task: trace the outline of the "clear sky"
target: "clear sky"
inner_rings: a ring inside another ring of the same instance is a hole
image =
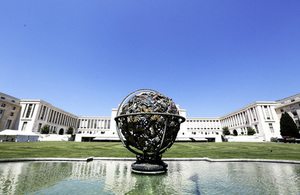
[[[111,108],[116,108],[129,93],[142,88],[155,90],[173,99],[175,103],[186,109],[188,117],[219,117],[234,111],[256,101],[272,101],[284,98],[300,92],[300,0],[153,0],[149,1],[131,0],[63,0],[40,1],[32,0],[11,0],[9,1],[0,1],[0,91],[21,99],[41,99],[55,106],[78,116],[110,116]]]

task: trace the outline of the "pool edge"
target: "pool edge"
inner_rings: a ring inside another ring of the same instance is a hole
[[[0,159],[0,163],[9,162],[15,162],[36,161],[84,161],[89,162],[95,160],[100,161],[98,160],[108,161],[106,160],[117,161],[133,161],[137,160],[134,158],[130,158],[110,157],[90,157],[88,158],[25,158],[5,159]],[[202,158],[163,158],[163,161],[197,161],[218,162],[258,162],[277,163],[299,164],[300,164],[300,161],[286,160],[263,159],[213,159],[206,157]]]

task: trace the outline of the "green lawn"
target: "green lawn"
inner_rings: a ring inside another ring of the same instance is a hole
[[[300,161],[300,144],[268,143],[237,143],[233,142],[215,143],[204,143],[192,142],[188,143],[176,142],[167,152],[163,154],[163,158],[195,158],[208,157],[214,159],[236,159],[240,158],[245,159],[266,159],[289,160],[295,160]],[[69,158],[86,158],[91,156],[98,157],[135,157],[135,155],[130,152],[119,142],[29,142],[31,143],[23,142],[4,142],[0,144],[0,159],[21,158]]]

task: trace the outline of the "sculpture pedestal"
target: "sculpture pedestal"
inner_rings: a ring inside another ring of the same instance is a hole
[[[145,162],[143,163],[136,162],[132,164],[131,167],[132,172],[140,174],[151,174],[153,175],[158,174],[162,174],[167,172],[167,164],[163,162],[159,164],[153,164]]]

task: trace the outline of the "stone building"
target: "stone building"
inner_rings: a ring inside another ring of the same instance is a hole
[[[280,131],[279,120],[277,115],[275,111],[276,102],[268,101],[269,102],[263,101],[259,101],[248,105],[243,108],[233,112],[220,118],[221,127],[228,127],[231,133],[236,136],[241,135],[247,135],[247,128],[249,127],[253,128],[256,132],[256,136],[257,140],[264,141],[270,141],[270,137],[280,137]]]
[[[78,128],[78,133],[76,137],[76,141],[108,141],[119,140],[116,131],[114,131],[111,127],[111,117],[79,117],[78,119],[78,123],[77,130]]]
[[[20,103],[20,99],[16,98],[6,94],[0,92],[0,131],[7,129],[11,129],[14,130],[18,128],[19,116],[19,112],[21,108]]]
[[[299,127],[300,103],[300,94],[299,94],[277,101],[258,101],[248,105],[243,108],[221,117],[205,118],[207,117],[190,117],[186,118],[186,122],[182,123],[176,141],[207,141],[218,142],[222,141],[222,128],[228,127],[231,134],[236,136],[227,136],[233,141],[250,141],[265,141],[269,141],[273,137],[280,137],[280,117],[283,112],[288,112]],[[76,134],[76,141],[120,141],[116,129],[116,124],[114,120],[117,112],[115,108],[111,110],[111,116],[98,117],[82,116],[77,116],[54,106],[42,100],[31,99],[33,100],[18,99],[0,92],[0,131],[7,129],[14,129],[20,131],[31,132],[39,134],[42,127],[45,125],[50,125],[50,134],[64,135],[69,127],[73,127]],[[249,127],[253,128],[257,133],[253,136],[245,136]],[[181,109],[178,106],[180,116],[186,117],[186,109]]]
[[[299,129],[300,125],[300,94],[296,94],[296,95],[291,96],[281,100],[275,101],[277,102],[277,106],[275,108],[277,114],[279,119],[281,118],[282,113],[286,112],[292,117],[296,124]]]
[[[39,133],[42,127],[46,124],[50,126],[50,133],[64,135],[69,127],[76,127],[77,122],[78,118],[77,116],[56,107],[55,107],[48,103],[42,100],[32,100],[21,100],[20,103],[21,107],[20,116],[20,122],[17,130],[24,131],[30,131],[35,133]]]

